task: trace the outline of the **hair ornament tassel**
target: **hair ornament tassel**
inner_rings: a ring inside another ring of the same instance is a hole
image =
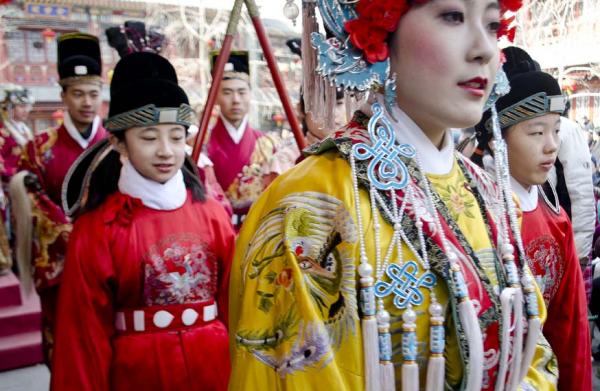
[[[393,108],[395,108],[396,104],[397,95],[396,88],[396,75],[394,72],[391,76],[386,79],[384,87],[384,96],[385,106],[388,114],[394,121],[398,121],[394,116],[394,112]]]

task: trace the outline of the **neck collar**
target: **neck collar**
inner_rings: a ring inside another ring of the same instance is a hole
[[[522,186],[518,181],[511,176],[511,184],[513,191],[517,196],[520,202],[520,205],[523,212],[529,212],[534,210],[537,208],[538,198],[538,186],[531,186],[529,191]]]
[[[167,183],[162,184],[144,177],[134,168],[129,159],[122,159],[123,162],[118,183],[118,187],[120,192],[135,198],[141,199],[142,203],[149,208],[157,210],[174,210],[180,208],[185,202],[187,198],[187,192],[183,178],[183,174],[180,169]]]
[[[245,115],[238,128],[237,128],[232,124],[220,113],[220,117],[230,137],[235,144],[239,144],[245,132],[248,122],[248,115]]]
[[[442,175],[448,174],[452,170],[454,163],[454,144],[450,129],[445,131],[441,149],[438,149],[416,123],[402,110],[397,106],[392,109],[392,115],[387,115],[394,128],[398,142],[412,145],[420,158],[422,168],[427,174]]]
[[[92,125],[92,129],[88,138],[87,139],[83,138],[81,134],[74,124],[72,120],[68,111],[64,111],[64,125],[67,132],[71,138],[81,146],[81,148],[86,149],[89,145],[91,140],[93,140],[96,135],[101,122],[100,116],[95,116]]]

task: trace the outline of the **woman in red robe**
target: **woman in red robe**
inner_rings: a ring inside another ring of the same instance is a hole
[[[76,162],[65,182],[63,203],[66,210],[76,218],[68,249],[59,300],[51,388],[55,390],[226,390],[229,376],[229,359],[227,329],[227,286],[234,241],[234,233],[227,214],[218,202],[206,197],[194,165],[185,155],[185,133],[194,120],[186,95],[178,85],[174,69],[167,60],[154,53],[141,52],[127,55],[117,65],[112,79],[110,111],[106,126],[111,133],[109,140],[93,147]]]

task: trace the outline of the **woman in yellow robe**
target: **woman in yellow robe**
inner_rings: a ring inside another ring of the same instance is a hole
[[[250,210],[238,239],[230,286],[230,332],[232,352],[231,390],[359,390],[394,389],[409,391],[420,389],[508,389],[555,390],[558,373],[554,356],[532,319],[545,318],[545,306],[525,267],[517,266],[522,288],[509,266],[513,247],[519,254],[518,233],[510,226],[502,190],[483,172],[455,152],[449,127],[466,127],[478,122],[492,83],[500,61],[495,42],[500,12],[507,5],[490,0],[438,0],[407,7],[390,38],[391,71],[396,73],[397,101],[390,106],[387,95],[379,95],[371,113],[357,112],[350,123],[319,144],[309,147],[306,160],[275,180]],[[374,349],[368,330],[375,315],[364,303],[373,289],[367,277],[371,272],[378,301],[379,348]],[[403,1],[359,0],[359,20],[369,12],[369,4],[392,8]],[[464,302],[470,303],[476,322],[465,322]],[[522,292],[507,302],[503,295],[509,290]],[[525,321],[516,323],[526,315],[530,331],[521,331]],[[386,333],[392,334],[388,353],[384,342]],[[400,187],[384,188],[393,181],[402,182]],[[381,365],[372,366],[374,350]],[[389,176],[391,164],[400,170]],[[362,51],[369,58],[369,47]]]

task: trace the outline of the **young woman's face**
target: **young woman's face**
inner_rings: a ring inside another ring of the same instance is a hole
[[[509,165],[511,176],[527,189],[531,186],[543,184],[547,179],[549,171],[554,165],[560,143],[559,137],[560,119],[559,114],[546,114],[546,115],[521,122],[509,128],[506,132],[505,139],[507,144]]]
[[[496,38],[500,16],[498,2],[494,0],[431,0],[421,6],[413,6],[401,19],[397,29],[392,38],[391,49],[391,71],[397,74],[397,95],[398,106],[408,114],[426,133],[442,131],[449,127],[464,128],[474,125],[481,119],[484,104],[491,90],[499,64],[499,51]]]
[[[173,177],[182,166],[185,158],[186,132],[184,126],[173,124],[159,124],[146,127],[137,127],[131,128],[125,131],[125,140],[118,142],[117,149],[124,156],[129,159],[134,168],[143,176],[148,179],[161,183],[164,183]]]

